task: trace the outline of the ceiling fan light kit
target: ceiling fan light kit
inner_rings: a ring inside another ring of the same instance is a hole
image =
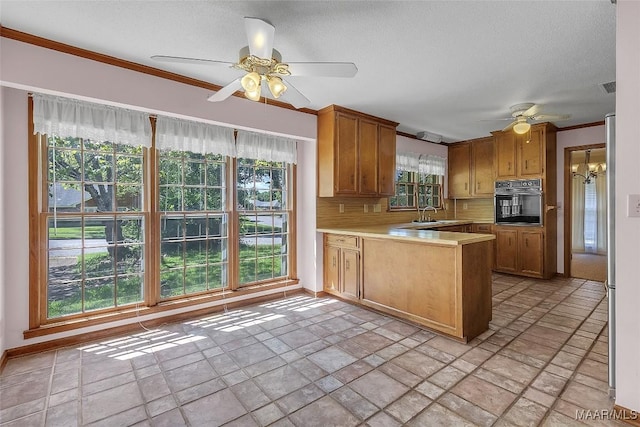
[[[513,121],[502,130],[504,131],[513,130],[516,134],[523,135],[530,131],[531,125],[528,119],[539,121],[556,121],[569,119],[571,115],[539,114],[543,106],[533,103],[521,103],[510,107],[511,114]]]
[[[303,62],[283,63],[281,54],[273,46],[275,27],[266,21],[258,18],[244,17],[245,28],[249,45],[242,48],[239,54],[239,61],[235,63],[205,59],[157,55],[151,56],[152,59],[164,62],[176,62],[230,67],[246,72],[246,74],[223,87],[207,99],[216,102],[223,101],[237,91],[244,90],[245,97],[254,101],[260,101],[263,83],[267,86],[273,98],[277,99],[284,95],[285,101],[297,108],[307,107],[310,101],[303,95],[289,82],[285,81],[284,77],[293,76],[354,77],[357,71],[355,64],[347,62]]]
[[[514,132],[521,135],[526,133],[530,130],[531,126],[527,121],[525,117],[520,116],[519,118],[518,116],[517,122],[513,127]]]

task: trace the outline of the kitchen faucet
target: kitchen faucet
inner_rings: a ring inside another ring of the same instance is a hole
[[[422,210],[422,214],[420,220],[420,221],[424,222],[425,220],[425,214],[428,209],[432,209],[434,212],[434,214],[437,214],[437,210],[435,207],[431,206],[427,206]],[[428,221],[432,220],[431,219],[429,215],[426,220]]]

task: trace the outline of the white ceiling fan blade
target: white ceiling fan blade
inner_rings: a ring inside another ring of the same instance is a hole
[[[195,58],[181,57],[161,55],[155,55],[150,58],[158,62],[173,63],[183,63],[205,65],[232,67],[234,64],[230,62],[212,60]]]
[[[354,77],[358,70],[354,63],[346,62],[287,62],[292,76],[314,76],[337,77]]]
[[[267,22],[258,18],[246,17],[244,19],[250,54],[257,57],[265,59],[271,59],[272,55],[275,27]]]
[[[302,108],[306,107],[310,104],[310,100],[300,93],[290,82],[283,79],[284,82],[288,89],[281,95],[280,100],[281,100],[290,104],[296,108]]]
[[[241,82],[241,78],[238,78],[222,88],[213,95],[208,98],[208,101],[215,102],[222,101],[226,99],[234,93],[242,88]]]
[[[566,120],[570,118],[572,116],[568,115],[544,114],[540,114],[532,117],[534,120],[543,121],[553,121]]]
[[[513,126],[517,124],[518,122],[518,120],[516,120],[514,121],[504,128],[503,127],[502,131],[507,131],[513,128]]]
[[[502,121],[509,120],[513,121],[515,119],[512,117],[504,117],[502,118],[484,119],[480,119],[480,121]]]
[[[539,104],[534,104],[534,105],[522,113],[523,116],[528,117],[532,117],[539,113],[541,109],[542,106],[538,105]]]

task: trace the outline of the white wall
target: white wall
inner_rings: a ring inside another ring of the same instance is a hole
[[[637,116],[640,109],[640,24],[640,1],[618,0],[617,7],[616,51],[616,146],[615,165],[616,189],[615,193],[616,225],[615,235],[616,243],[616,329],[616,403],[631,410],[640,411],[640,223],[640,218],[629,218],[626,214],[628,194],[640,194],[640,121]]]
[[[564,176],[565,148],[584,145],[601,144],[605,142],[605,130],[604,125],[557,132],[557,203],[559,207],[557,213],[557,273],[564,273],[564,217],[565,213],[564,198]]]
[[[5,287],[4,276],[5,254],[4,213],[4,191],[3,191],[5,179],[4,178],[4,153],[5,129],[3,115],[0,113],[0,357],[6,349],[5,340],[5,293],[4,291]],[[6,110],[4,91],[0,89],[0,111]]]
[[[298,138],[301,157],[298,166],[298,194],[302,194],[304,202],[298,204],[298,230],[301,230],[297,243],[298,274],[304,287],[306,279],[310,281],[310,287],[315,287],[316,272],[308,270],[315,264],[312,258],[315,235],[315,154],[316,116],[233,97],[222,103],[212,103],[205,100],[211,93],[207,90],[77,57],[0,37],[2,56],[0,68],[2,99],[2,119],[4,123],[2,146],[1,183],[0,192],[4,209],[0,210],[0,226],[5,231],[1,241],[11,249],[4,252],[4,268],[0,276],[0,296],[4,295],[0,310],[1,351],[100,329],[104,327],[98,326],[27,340],[23,340],[23,331],[28,330],[28,248],[27,104],[27,90],[39,91],[134,108],[158,114],[192,118],[207,122],[223,124],[237,128],[258,130]],[[143,321],[162,315],[185,312],[191,309],[213,306],[219,303],[212,303],[139,318]],[[137,319],[109,323],[106,327],[135,323]],[[250,296],[259,296],[265,293],[257,293]]]

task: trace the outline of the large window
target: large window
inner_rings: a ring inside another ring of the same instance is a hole
[[[397,169],[396,174],[395,195],[389,198],[389,206],[391,210],[417,209],[429,206],[438,208],[441,207],[441,195],[442,175],[424,174],[417,172],[410,172]]]
[[[239,284],[243,285],[286,276],[288,271],[288,252],[287,245],[289,233],[288,226],[289,219],[287,196],[287,169],[285,163],[270,162],[248,159],[237,159],[237,191],[240,271]]]
[[[160,297],[165,298],[185,295],[222,288],[228,286],[228,244],[227,231],[228,215],[225,210],[226,204],[226,161],[222,156],[197,154],[189,152],[165,151],[159,153],[160,162],[159,173],[160,245]]]
[[[292,284],[291,246],[293,238],[291,177],[294,170],[291,163],[234,157],[233,133],[179,123],[174,128],[164,123],[164,137],[160,150],[151,134],[142,134],[143,143],[133,142],[125,134],[126,144],[76,137],[48,136],[41,130],[34,136],[30,150],[30,205],[32,210],[31,235],[31,296],[30,329],[80,318],[95,323],[132,315],[140,308],[151,308],[158,304],[179,302],[191,304],[224,297],[222,292],[239,291],[247,287]],[[75,131],[74,123],[56,123],[54,108],[52,118],[34,115],[34,128],[64,133],[66,128]],[[122,137],[116,130],[92,129],[86,122],[81,132],[92,135]],[[61,106],[101,113],[101,107],[78,105],[75,100]],[[229,142],[224,150],[210,147],[223,137]],[[271,141],[252,134],[253,139],[269,149]],[[188,144],[171,144],[171,137]],[[49,107],[59,101],[45,99]],[[127,131],[140,124],[130,122]],[[66,118],[78,115],[60,114]],[[217,150],[228,154],[213,154]]]
[[[47,198],[45,219],[47,232],[46,317],[51,318],[86,313],[100,309],[115,308],[143,301],[145,222],[143,214],[143,168],[142,149],[105,142],[97,143],[76,138],[49,137],[46,141]]]

